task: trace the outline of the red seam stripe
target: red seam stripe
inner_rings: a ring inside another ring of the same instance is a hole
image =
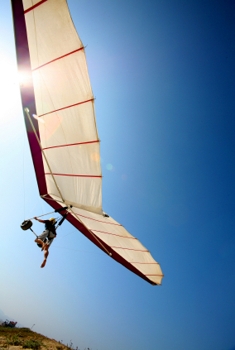
[[[75,174],[70,174],[54,173],[45,173],[45,175],[61,176],[72,177],[78,177],[93,178],[102,178],[102,176],[100,175],[91,175]]]
[[[43,0],[41,1],[40,2],[36,4],[24,11],[24,15],[25,14],[33,10],[37,7],[41,5],[48,0]]]
[[[45,63],[44,64],[37,67],[32,70],[33,72],[41,68],[54,62],[70,55],[84,49],[84,47],[80,47],[82,48],[77,49],[66,54],[62,56],[56,58],[52,60]]]
[[[59,109],[53,110],[49,112],[42,114],[38,116],[37,117],[39,118],[49,114],[55,113],[62,110],[74,107],[78,105],[79,105],[90,102],[94,101],[94,98],[80,102],[67,106],[63,107]]]
[[[98,220],[91,217],[89,217],[76,213],[76,215],[87,219],[102,223],[112,225],[118,226],[122,226],[121,224],[117,223],[110,222]]]
[[[131,264],[145,264],[150,265],[151,264],[156,265],[160,265],[156,262],[149,263],[145,262],[131,262]]]
[[[108,232],[97,230],[92,229],[92,232],[98,232],[106,234],[110,234],[111,235],[120,237],[125,238],[134,239],[138,239],[134,237],[133,236],[129,237],[121,235],[116,234],[109,232]]]
[[[68,144],[62,145],[52,146],[44,148],[42,149],[45,150],[57,148],[65,147],[74,146],[88,144],[97,143],[101,142],[99,140],[95,140],[96,141],[79,142],[81,143]]]
[[[148,250],[144,250],[136,249],[129,248],[119,247],[111,246],[112,249],[121,249],[134,251],[149,252]]]

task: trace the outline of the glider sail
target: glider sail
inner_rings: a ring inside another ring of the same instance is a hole
[[[100,161],[100,144],[96,124],[94,106],[94,98],[89,78],[84,48],[73,24],[66,0],[11,0],[15,35],[18,69],[22,77],[21,96],[28,138],[35,170],[40,196],[55,209],[67,206],[73,206],[66,219],[101,249],[127,268],[152,284],[160,284],[163,276],[160,266],[152,257],[148,250],[121,225],[102,211],[102,177]]]

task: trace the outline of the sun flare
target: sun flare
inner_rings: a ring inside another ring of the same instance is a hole
[[[14,106],[18,96],[19,96],[18,83],[19,85],[18,75],[15,61],[11,58],[1,54],[0,57],[0,83],[1,105],[1,110],[6,111]]]

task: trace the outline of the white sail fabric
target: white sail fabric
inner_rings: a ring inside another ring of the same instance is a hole
[[[95,119],[92,88],[90,84],[83,45],[77,34],[70,17],[66,1],[62,0],[52,0],[48,1],[24,1],[24,5],[33,80],[36,104],[37,116],[43,120],[39,125],[41,145],[44,150],[44,165],[48,195],[60,197],[65,202],[78,207],[101,213],[102,208],[101,187],[101,175],[99,143]]]
[[[144,275],[154,284],[160,285],[163,277],[160,265],[155,261],[148,250],[139,242],[137,238],[133,237],[125,228],[116,221],[110,217],[102,217],[94,213],[89,213],[89,215],[83,210],[79,209],[75,209],[74,212],[78,219],[83,222],[85,226],[89,228],[100,240],[108,245],[112,250],[116,252],[123,258]]]
[[[73,206],[68,219],[72,224],[78,228],[92,241],[116,260],[138,275],[153,284],[160,284],[163,276],[160,266],[153,258],[147,249],[120,224],[110,217],[103,215],[101,190],[102,180],[100,161],[100,145],[96,126],[93,95],[89,79],[83,44],[77,34],[70,16],[66,0],[23,0],[24,11],[27,33],[23,41],[23,47],[28,42],[29,51],[33,81],[33,86],[38,124],[35,134],[39,132],[40,148],[34,146],[39,137],[35,136],[32,140],[32,128],[28,130],[28,134],[38,182],[42,183],[40,193],[47,201],[52,199],[56,204]],[[40,157],[38,168],[36,158],[37,160],[38,148],[42,155],[43,162]],[[18,47],[18,59],[21,63],[24,57]],[[27,101],[27,92],[22,90],[22,101]],[[12,0],[13,4],[19,0]],[[17,26],[22,28],[22,23]],[[43,181],[40,180],[43,173]]]

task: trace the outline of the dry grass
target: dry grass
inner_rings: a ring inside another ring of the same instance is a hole
[[[53,339],[50,339],[27,328],[12,328],[0,326],[0,350],[18,350],[22,349],[43,350],[80,350],[77,348],[73,348],[72,343],[69,345],[65,345]]]

